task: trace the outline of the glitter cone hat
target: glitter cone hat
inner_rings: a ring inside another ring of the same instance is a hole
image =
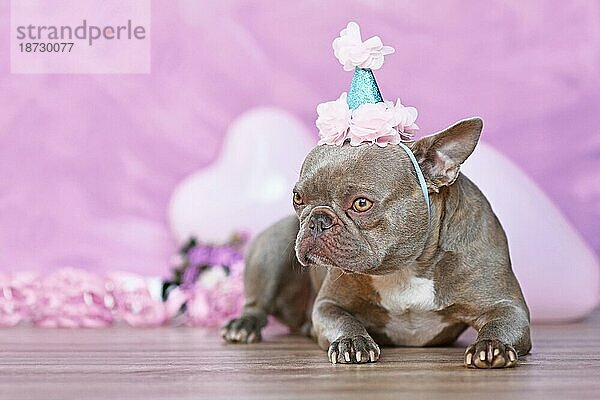
[[[410,140],[418,127],[415,122],[418,114],[416,108],[403,106],[399,99],[395,102],[385,101],[378,87],[373,71],[383,67],[384,57],[395,52],[392,47],[384,45],[378,36],[371,37],[363,42],[358,24],[351,21],[333,42],[334,54],[346,71],[354,71],[349,91],[342,93],[337,100],[319,104],[317,108],[318,117],[316,121],[320,136],[319,144],[338,145],[349,143],[353,146],[364,144],[375,144],[382,147],[392,144],[397,144],[404,140]]]
[[[357,109],[361,105],[367,103],[373,103],[383,102],[383,100],[373,72],[371,69],[355,67],[355,70],[347,97],[347,102],[351,110]]]

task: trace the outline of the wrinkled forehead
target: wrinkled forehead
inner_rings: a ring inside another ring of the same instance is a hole
[[[389,145],[383,148],[373,145],[349,146],[351,145],[338,146],[322,145],[313,149],[305,159],[301,172],[297,188],[306,191],[312,192],[316,191],[339,192],[354,190],[378,194],[383,197],[389,192],[391,184],[413,184],[417,181],[412,170],[412,165],[405,152],[399,146]]]

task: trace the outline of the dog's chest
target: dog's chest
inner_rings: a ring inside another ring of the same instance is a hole
[[[413,277],[400,284],[395,279],[375,281],[375,287],[380,297],[380,303],[390,314],[402,314],[409,310],[431,311],[436,309],[435,300],[435,291],[433,281],[425,278]]]
[[[438,312],[440,308],[436,301],[434,282],[426,278],[414,277],[406,279],[401,277],[388,276],[384,277],[378,277],[373,280],[374,287],[380,298],[380,306],[385,309],[388,315],[388,320],[384,327],[379,327],[378,332],[386,335],[393,344],[408,346],[421,346],[430,342],[449,325]]]

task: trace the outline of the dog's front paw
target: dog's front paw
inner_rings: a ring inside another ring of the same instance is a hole
[[[261,327],[259,319],[257,317],[250,315],[243,315],[236,319],[230,320],[221,330],[221,335],[227,342],[234,343],[253,343],[261,341]]]
[[[361,363],[374,362],[378,360],[380,355],[380,351],[379,346],[375,343],[371,337],[359,335],[360,336],[346,337],[342,337],[335,341],[329,346],[328,355],[329,361],[334,364],[337,363]]]
[[[465,366],[471,368],[501,368],[514,367],[517,363],[518,358],[517,353],[513,347],[496,340],[481,340],[467,347],[465,354]]]

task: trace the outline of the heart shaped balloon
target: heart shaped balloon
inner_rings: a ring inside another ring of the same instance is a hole
[[[176,237],[181,242],[193,235],[206,241],[218,243],[227,241],[235,231],[243,231],[254,235],[279,219],[294,212],[291,201],[292,188],[297,180],[303,159],[316,143],[302,123],[284,111],[262,108],[249,111],[237,118],[230,127],[218,159],[214,164],[186,178],[175,190],[171,198],[169,208],[170,225]]]
[[[488,145],[480,142],[475,151],[467,161],[462,169],[478,186],[487,197],[507,233],[513,268],[520,282],[534,320],[553,321],[579,319],[596,307],[600,297],[600,266],[593,252],[550,200],[534,182],[520,169],[507,158]]]

